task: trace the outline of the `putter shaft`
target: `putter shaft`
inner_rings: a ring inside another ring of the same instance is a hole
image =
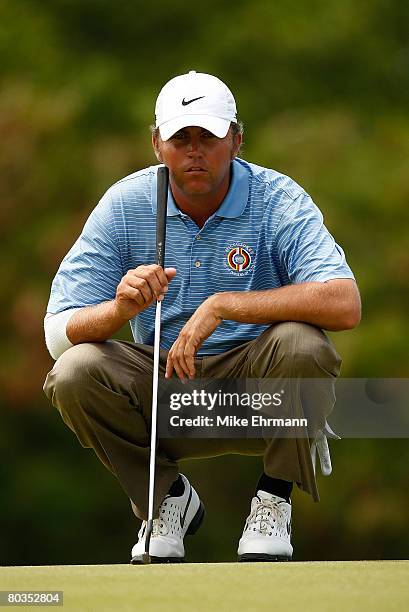
[[[153,527],[154,488],[155,482],[156,436],[157,438],[157,411],[158,389],[159,368],[161,319],[161,302],[157,300],[156,307],[155,324],[153,378],[152,393],[152,407],[151,430],[150,453],[149,480],[148,518],[145,539],[145,553],[149,556],[149,545]]]

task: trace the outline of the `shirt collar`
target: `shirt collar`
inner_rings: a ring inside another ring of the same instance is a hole
[[[235,159],[231,164],[232,174],[230,186],[227,194],[220,206],[215,213],[215,216],[230,218],[239,217],[243,212],[247,204],[249,189],[249,181],[250,179],[249,172],[239,160]]]
[[[232,174],[230,186],[227,194],[214,216],[229,218],[239,217],[243,212],[247,204],[249,189],[249,170],[236,158],[232,163]],[[168,188],[167,216],[183,215],[183,214],[177,206],[173,197],[170,187]],[[156,199],[157,179],[156,171],[153,176],[151,192],[152,211],[155,215],[157,203]]]

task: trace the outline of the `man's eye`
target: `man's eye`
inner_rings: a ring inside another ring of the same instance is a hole
[[[172,139],[178,140],[182,140],[186,138],[186,133],[182,131],[181,131],[179,132],[178,132],[172,136]]]
[[[208,138],[216,138],[216,136],[212,133],[208,131],[203,131],[201,135],[203,136],[201,137]]]

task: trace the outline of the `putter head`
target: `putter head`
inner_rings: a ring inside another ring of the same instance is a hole
[[[144,552],[142,556],[142,563],[145,564],[150,564],[151,562],[151,558],[149,554],[149,553]]]
[[[151,564],[152,561],[149,552],[149,546],[152,533],[153,529],[153,519],[148,519],[146,527],[145,538],[145,551],[142,553],[134,556],[131,560],[131,564]]]
[[[134,556],[131,561],[131,564],[151,564],[151,559],[149,554],[145,552],[143,554]]]

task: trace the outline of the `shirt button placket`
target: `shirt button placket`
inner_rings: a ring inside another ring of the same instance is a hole
[[[194,265],[196,268],[200,268],[201,264],[201,261],[198,259],[196,259],[194,263]],[[201,240],[201,236],[198,232],[198,234],[196,234],[195,239],[196,241],[200,241]]]

